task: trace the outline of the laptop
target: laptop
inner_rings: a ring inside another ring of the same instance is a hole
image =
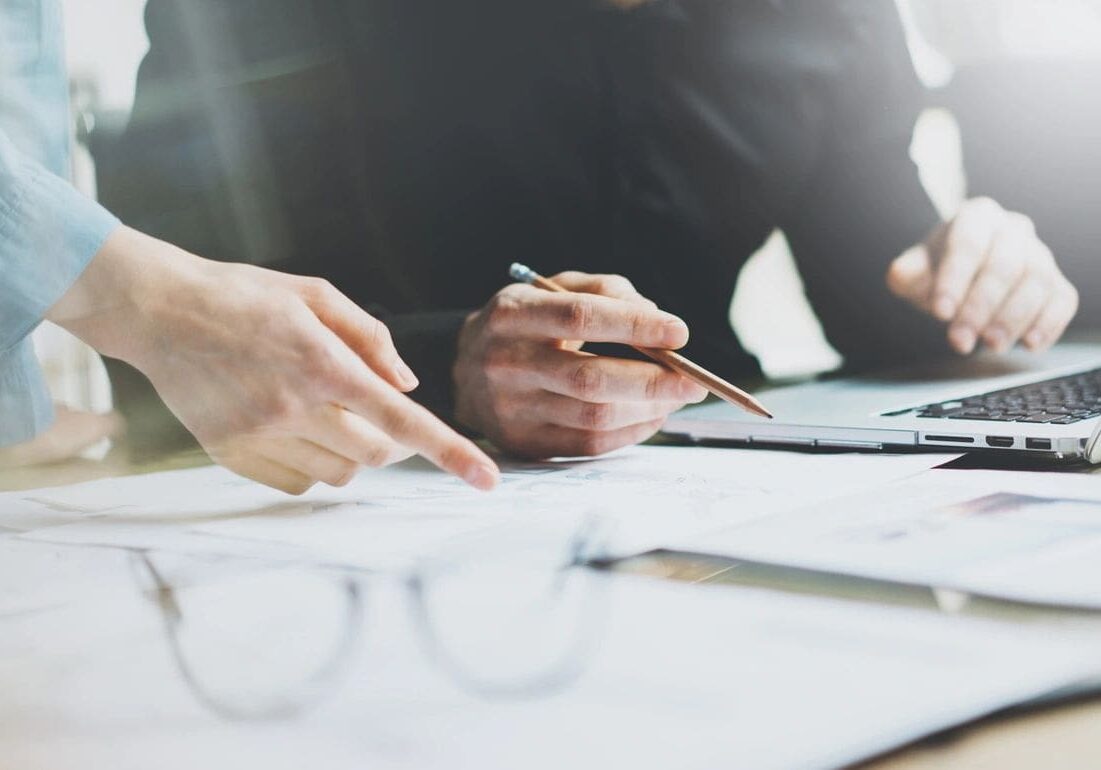
[[[664,432],[694,442],[717,442],[768,447],[817,447],[856,450],[884,451],[912,448],[935,450],[978,450],[1025,453],[1066,461],[1101,462],[1101,345],[1062,344],[1039,356],[1018,350],[1002,357],[990,353],[846,378],[828,379],[765,391],[757,394],[775,416],[774,421],[756,417],[722,402],[687,408],[669,418]]]

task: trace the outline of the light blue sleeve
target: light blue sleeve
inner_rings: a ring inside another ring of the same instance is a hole
[[[80,194],[64,179],[69,167],[69,111],[58,0],[0,0],[0,446],[26,440],[47,427],[52,418],[49,398],[28,337],[46,313],[81,274],[118,221],[95,202]]]

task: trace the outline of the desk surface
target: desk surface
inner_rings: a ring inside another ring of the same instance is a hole
[[[877,770],[916,770],[954,768],[1011,770],[1040,767],[1101,767],[1101,739],[1097,736],[1101,719],[1101,696],[1022,713],[1001,715],[936,736],[865,764],[861,767]],[[784,591],[843,597],[882,603],[933,606],[936,600],[929,590],[886,585],[878,582],[776,568],[732,563],[728,560],[693,558],[671,554],[650,554],[621,562],[616,569],[687,582],[761,586]],[[131,462],[122,451],[114,451],[101,461],[78,460],[55,466],[0,471],[0,491],[62,485],[103,478],[205,465],[207,460],[200,452],[185,453],[143,464]],[[1034,617],[1045,610],[989,601],[979,611],[1002,616],[1019,612]]]

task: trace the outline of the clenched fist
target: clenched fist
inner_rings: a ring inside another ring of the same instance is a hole
[[[704,400],[707,391],[687,379],[654,363],[592,355],[581,350],[584,343],[603,342],[672,349],[686,345],[689,333],[683,321],[657,309],[654,303],[639,295],[629,281],[622,277],[566,272],[553,278],[572,294],[551,293],[525,284],[513,284],[500,291],[484,308],[468,317],[460,336],[454,375],[458,421],[487,435],[498,447],[517,455],[534,458],[599,455],[647,439],[660,429],[668,415],[689,403]]]

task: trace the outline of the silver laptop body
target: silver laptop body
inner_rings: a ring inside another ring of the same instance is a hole
[[[998,392],[1101,370],[1101,345],[1067,344],[1037,356],[1020,351],[1001,356],[989,354],[849,378],[818,381],[756,393],[776,417],[771,421],[753,416],[720,401],[686,409],[670,417],[664,432],[690,440],[726,442],[774,447],[816,447],[869,450],[915,448],[1027,452],[1062,460],[1084,459],[1101,464],[1100,416],[1081,417],[1087,410],[1080,408],[1054,421],[1039,422],[1047,413],[1031,414],[1046,395],[1031,395],[1040,388],[989,398],[981,398]],[[983,410],[982,404],[993,404],[996,410],[1009,398],[1015,408],[986,413],[981,420],[968,417]],[[1062,385],[1044,385],[1044,392],[1063,393]],[[1073,383],[1092,382],[1092,377],[1073,379]],[[1095,410],[1101,415],[1101,397]]]

